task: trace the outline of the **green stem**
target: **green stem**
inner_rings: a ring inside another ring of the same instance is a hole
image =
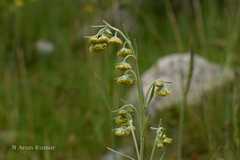
[[[151,127],[151,129],[156,130],[157,130],[156,133],[156,135],[153,146],[151,153],[150,160],[154,160],[153,159],[155,153],[157,142],[158,137],[162,137],[163,136],[163,132],[161,132],[162,130],[161,123],[162,125],[161,119],[160,119],[158,128]]]
[[[135,159],[125,154],[115,150],[109,147],[106,147],[107,149],[123,157],[127,158],[131,160],[135,160]]]
[[[116,28],[112,26],[108,23],[105,21],[103,21],[104,24],[111,29],[117,32],[123,37],[125,41],[133,52],[133,53],[136,57],[136,77],[137,85],[138,95],[140,102],[140,107],[138,107],[139,126],[140,128],[139,132],[140,136],[140,159],[138,160],[143,160],[144,146],[144,139],[145,121],[145,105],[146,105],[143,91],[139,69],[137,53],[136,53],[132,44],[132,43],[122,31],[117,28]]]
[[[137,81],[138,95],[140,100],[141,106],[139,108],[139,116],[140,132],[140,155],[141,159],[139,160],[143,160],[144,144],[144,138],[145,122],[145,117],[146,119],[145,114],[145,100],[143,92],[143,88],[142,87],[140,75],[138,63],[136,63],[136,69]]]
[[[164,160],[163,159],[165,155],[165,151],[163,151],[160,157],[160,160]]]
[[[117,28],[116,28],[112,26],[107,22],[104,20],[103,21],[104,25],[105,24],[111,29],[117,32],[124,38],[127,43],[128,43],[129,47],[133,49],[132,43],[131,42],[123,32]]]
[[[156,149],[157,137],[156,137],[154,141],[154,143],[151,153],[150,160],[153,160],[154,154]]]
[[[137,156],[137,159],[140,160],[140,155],[137,142],[135,134],[133,127],[132,121],[130,124],[132,137],[133,137],[134,144]]]

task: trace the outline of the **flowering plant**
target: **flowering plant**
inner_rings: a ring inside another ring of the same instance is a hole
[[[120,62],[115,65],[115,69],[119,71],[120,75],[116,79],[117,84],[129,87],[136,84],[138,93],[139,102],[140,106],[136,107],[131,104],[125,104],[117,109],[112,111],[114,116],[115,127],[113,130],[114,135],[119,136],[127,136],[131,135],[133,140],[136,155],[133,157],[117,151],[111,148],[106,147],[111,151],[124,157],[133,160],[141,160],[145,159],[144,150],[144,134],[146,129],[148,116],[146,112],[147,109],[152,100],[155,96],[159,96],[164,97],[169,95],[170,93],[168,86],[170,82],[166,82],[162,80],[155,80],[150,86],[145,96],[142,87],[141,79],[139,71],[138,59],[137,54],[134,48],[131,40],[127,37],[125,33],[118,29],[119,28],[114,27],[107,22],[103,21],[104,25],[95,26],[98,30],[96,34],[88,37],[89,41],[89,52],[93,54],[103,54],[106,50],[108,46],[117,46],[119,49],[116,54],[119,58]],[[152,130],[156,131],[156,135],[149,160],[153,160],[156,148],[163,148],[167,144],[173,142],[171,138],[167,137],[165,128],[161,124],[157,127],[151,127]],[[131,57],[134,61],[134,63],[129,63],[128,61]]]

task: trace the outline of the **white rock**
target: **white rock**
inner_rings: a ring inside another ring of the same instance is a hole
[[[150,85],[154,80],[159,79],[172,82],[171,87],[172,95],[165,97],[155,97],[150,106],[149,112],[152,116],[157,111],[171,106],[180,102],[183,90],[183,84],[185,84],[187,80],[189,67],[190,57],[190,53],[180,54],[175,53],[165,57],[159,59],[151,68],[144,72],[142,77],[144,93],[145,94]],[[193,105],[199,103],[199,102],[204,94],[218,86],[222,86],[234,78],[234,72],[231,70],[210,62],[202,57],[198,55],[194,54],[194,63],[192,79],[188,96],[188,104]],[[131,102],[136,103],[137,99],[136,93],[136,89],[133,89],[130,93],[129,97]]]

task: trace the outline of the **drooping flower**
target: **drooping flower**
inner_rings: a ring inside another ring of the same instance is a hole
[[[110,38],[108,42],[110,42],[108,43],[114,45],[118,46],[122,46],[123,43],[121,39],[116,36],[114,36]]]
[[[127,85],[125,86],[130,86],[134,84],[134,79],[130,77],[132,76],[128,74],[125,74],[121,76],[116,79],[116,81],[118,84]]]
[[[115,65],[115,69],[122,71],[125,71],[131,69],[132,67],[129,63],[125,62],[121,62]]]
[[[155,95],[158,96],[166,96],[170,95],[171,92],[170,91],[168,88],[167,83],[168,83],[170,82],[166,82],[162,80],[156,80],[154,84],[155,86]]]
[[[122,57],[126,57],[128,55],[134,54],[133,53],[132,49],[124,47],[122,48],[117,52],[117,56]]]

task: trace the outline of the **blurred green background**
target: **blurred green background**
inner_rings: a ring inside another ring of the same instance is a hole
[[[106,152],[105,146],[113,146],[124,143],[122,139],[116,140],[112,137],[111,128],[112,123],[110,108],[120,102],[119,98],[125,91],[115,87],[113,83],[113,66],[115,62],[115,56],[110,54],[97,57],[89,55],[85,36],[94,33],[91,25],[101,24],[101,20],[104,19],[121,29],[125,30],[132,39],[136,40],[139,53],[141,73],[150,67],[159,57],[177,52],[187,52],[192,48],[195,52],[211,61],[234,69],[240,66],[240,0],[121,0],[0,0],[0,159],[7,160],[16,159],[21,160],[32,159],[36,160],[49,159],[63,160],[67,159],[94,160],[100,159]],[[187,113],[186,127],[184,131],[184,159],[214,159],[237,160],[240,155],[239,120],[239,101],[239,79],[206,95],[206,100]],[[173,108],[160,113],[172,137],[176,138],[179,115],[179,111]],[[31,145],[53,145],[57,147],[54,151],[13,151],[10,146],[14,144]],[[169,148],[168,159],[176,159],[176,139]]]

